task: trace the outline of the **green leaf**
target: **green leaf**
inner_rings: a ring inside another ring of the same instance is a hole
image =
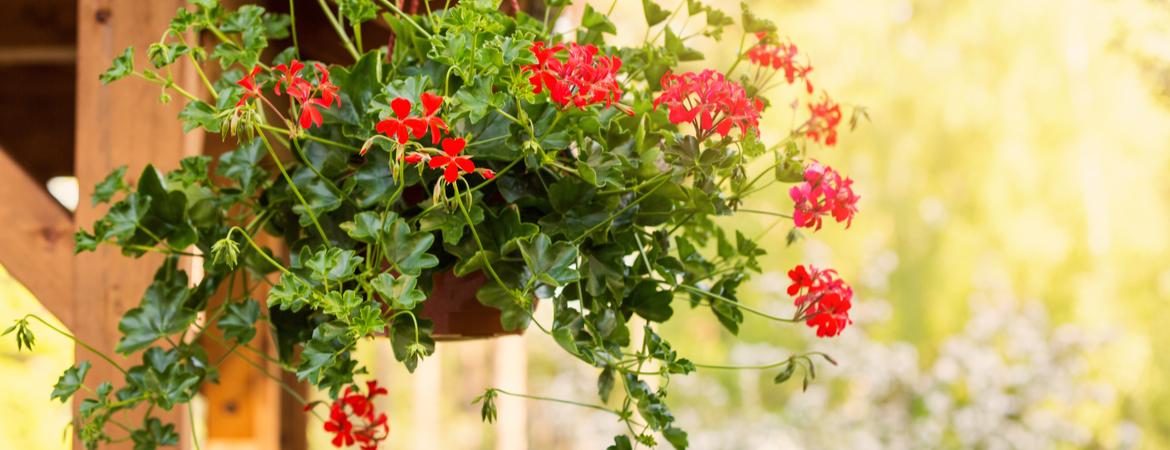
[[[158,418],[151,417],[144,424],[142,428],[136,430],[131,433],[131,437],[134,443],[134,450],[152,450],[162,446],[177,446],[179,441],[179,436],[175,431],[175,424],[169,424],[164,427]]]
[[[505,104],[506,92],[492,92],[492,84],[487,76],[475,76],[473,84],[464,85],[454,96],[457,105],[454,111],[459,115],[466,114],[472,123],[476,123],[493,110],[499,109]]]
[[[666,33],[665,45],[666,49],[675,55],[679,61],[689,61],[704,60],[704,55],[700,52],[685,46],[684,41],[673,32],[669,25],[665,29]]]
[[[393,196],[399,187],[392,170],[389,166],[389,156],[386,152],[378,151],[372,151],[366,155],[367,161],[359,167],[354,176],[358,188],[349,196],[362,208],[369,208],[389,201]]]
[[[148,49],[147,55],[154,67],[158,69],[171,65],[180,57],[188,53],[190,48],[179,43],[164,44],[156,43],[152,43]]]
[[[414,320],[406,315],[396,317],[391,327],[390,340],[396,360],[403,362],[408,371],[412,373],[421,359],[434,353],[436,342],[429,336],[433,330],[433,322],[428,319],[417,319],[417,329]]]
[[[319,219],[327,213],[336,210],[343,204],[342,193],[329,183],[319,177],[309,167],[301,167],[292,175],[292,180],[314,214]],[[298,201],[293,206],[293,211],[301,215],[299,223],[303,226],[308,226],[312,224],[312,220],[303,204]]]
[[[586,4],[584,13],[582,19],[581,26],[589,30],[614,35],[616,35],[616,28],[606,15],[594,10],[591,5]]]
[[[642,0],[642,4],[646,21],[648,26],[652,27],[666,20],[672,13],[668,10],[664,9],[659,5],[651,0]]]
[[[261,184],[269,173],[259,166],[260,162],[267,154],[260,139],[255,139],[250,142],[243,143],[237,148],[221,155],[215,174],[236,181],[245,195],[249,195]]]
[[[222,120],[216,117],[217,112],[214,106],[200,100],[193,100],[188,102],[184,110],[179,114],[178,118],[182,119],[184,134],[202,126],[209,133],[220,133]]]
[[[673,310],[670,305],[673,295],[670,291],[658,291],[658,283],[644,279],[632,290],[625,300],[628,307],[640,316],[649,321],[664,322],[670,319],[673,314]]]
[[[86,375],[91,368],[91,364],[87,361],[83,361],[75,367],[71,367],[65,371],[54,386],[50,400],[59,398],[63,404],[78,390],[82,387]]]
[[[684,431],[678,428],[672,427],[667,427],[661,431],[665,438],[675,449],[682,450],[689,447],[688,434]]]
[[[576,345],[572,330],[568,328],[559,328],[553,331],[552,335],[557,344],[570,353],[574,355],[579,355],[580,353]]]
[[[441,230],[444,243],[455,245],[460,242],[468,225],[467,220],[460,209],[449,211],[444,208],[437,208],[421,218],[419,222],[420,231],[428,231]],[[484,221],[484,215],[482,208],[478,205],[472,204],[468,210],[468,214],[475,225]]]
[[[167,183],[180,183],[185,188],[197,183],[206,184],[210,183],[208,167],[212,160],[211,156],[199,155],[180,160],[180,169],[169,172],[166,176]]]
[[[741,2],[742,18],[742,23],[745,33],[755,33],[759,32],[776,33],[778,30],[775,24],[769,20],[759,18],[749,8],[747,2]]]
[[[356,291],[352,290],[345,290],[343,293],[336,290],[331,290],[325,295],[323,312],[343,319],[351,316],[360,305],[364,302],[363,298],[358,296]]]
[[[114,59],[111,68],[99,75],[99,80],[105,85],[129,75],[134,72],[134,47],[132,46],[125,48],[123,53]]]
[[[338,3],[339,7],[339,11],[350,23],[358,23],[368,21],[377,17],[378,7],[372,0],[340,0]]]
[[[354,221],[340,224],[339,227],[347,232],[349,236],[355,240],[369,244],[373,244],[377,242],[379,234],[383,232],[384,223],[390,223],[397,219],[397,215],[390,212],[390,219],[384,222],[381,216],[376,212],[365,211],[358,214],[354,217]]]
[[[562,7],[570,5],[572,2],[572,0],[543,0],[544,4],[548,7]]]
[[[278,283],[269,291],[268,300],[268,307],[279,306],[281,310],[289,310],[296,312],[305,306],[311,304],[311,295],[310,288],[302,282],[298,281],[294,275],[285,273],[280,278]]]
[[[522,255],[527,265],[538,280],[553,286],[563,286],[580,278],[578,271],[568,267],[576,262],[578,254],[577,248],[565,241],[559,241],[554,245],[549,237],[543,234],[539,234],[532,238],[520,240],[519,245]]]
[[[122,191],[130,191],[130,186],[124,180],[124,176],[128,166],[124,165],[117,168],[112,172],[102,181],[96,184],[91,199],[91,206],[96,206],[100,203],[105,203],[110,201],[115,194]]]
[[[373,279],[370,283],[382,298],[386,302],[395,310],[412,310],[419,303],[427,299],[426,295],[421,290],[417,289],[417,278],[403,274],[396,279],[390,273],[381,273],[378,277]]]
[[[614,437],[614,445],[609,446],[606,450],[633,450],[632,444],[628,436],[624,435],[619,435]]]
[[[336,363],[336,358],[337,354],[333,346],[329,341],[323,339],[315,338],[308,341],[305,345],[301,353],[302,362],[297,368],[297,374],[298,380],[302,380],[309,379],[314,382],[318,379],[321,373],[330,368]]]
[[[403,219],[399,219],[388,226],[388,230],[383,235],[384,254],[400,274],[416,277],[420,276],[423,269],[437,266],[439,262],[437,257],[426,252],[433,243],[434,238],[432,234],[423,231],[411,232],[409,227]]]
[[[328,283],[329,281],[340,282],[350,279],[354,276],[355,271],[364,258],[360,256],[356,256],[356,252],[352,250],[343,250],[336,247],[320,250],[304,263],[305,267],[312,269],[312,278]]]
[[[182,191],[168,191],[163,175],[149,163],[144,169],[138,180],[138,193],[148,196],[150,200],[150,207],[140,224],[142,229],[151,231],[153,237],[148,233],[135,234],[134,240],[150,245],[157,244],[156,238],[166,240],[171,247],[181,249],[195,244],[198,240],[198,232],[187,216],[187,197]]]
[[[603,404],[604,403],[608,403],[609,398],[615,383],[614,369],[608,366],[600,373],[597,384],[599,396]]]
[[[112,205],[104,221],[110,226],[105,230],[104,236],[97,236],[101,241],[103,237],[116,237],[122,242],[130,239],[149,210],[150,198],[135,192],[129,194],[122,200]]]
[[[250,298],[238,303],[231,303],[227,305],[224,316],[219,319],[217,327],[223,330],[223,340],[236,339],[239,344],[245,344],[251,341],[256,333],[255,323],[259,320],[261,306],[259,302]]]
[[[196,312],[181,307],[187,295],[186,278],[172,275],[170,280],[156,280],[147,289],[139,306],[127,311],[119,322],[118,327],[123,336],[115,347],[115,351],[127,355],[147,347],[156,340],[185,330],[196,317]]]

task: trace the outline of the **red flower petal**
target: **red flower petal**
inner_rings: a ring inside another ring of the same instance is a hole
[[[448,162],[452,160],[452,158],[448,156],[434,156],[429,162],[429,166],[433,169],[441,167],[448,164]]]
[[[457,164],[448,164],[445,169],[444,176],[445,180],[449,183],[455,183],[459,176]]]
[[[457,166],[466,173],[470,173],[475,171],[475,167],[472,161],[467,158],[458,157],[453,159],[453,160]]]
[[[438,108],[442,105],[443,97],[438,96],[428,93],[423,93],[421,96],[421,101],[424,107],[424,115],[429,116],[433,115]]]
[[[396,98],[391,102],[391,106],[394,111],[396,115],[400,120],[406,118],[410,114],[412,107],[412,103],[406,99],[400,98]]]
[[[459,154],[465,147],[466,143],[463,138],[454,138],[456,139],[447,138],[442,141],[442,146],[445,153],[449,156],[453,157]]]

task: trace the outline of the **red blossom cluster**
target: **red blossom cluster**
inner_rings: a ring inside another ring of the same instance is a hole
[[[810,60],[802,65],[797,59],[799,52],[797,46],[791,42],[772,45],[765,38],[767,34],[762,32],[755,35],[762,40],[747,51],[746,55],[751,63],[763,68],[769,68],[779,71],[783,71],[787,84],[792,84],[799,78],[805,81],[808,93],[813,93],[813,87],[807,75],[813,68]],[[766,79],[763,84],[767,83]]]
[[[338,87],[333,85],[329,79],[329,73],[326,67],[319,63],[314,62],[316,85],[300,76],[300,72],[304,69],[305,65],[294,59],[289,65],[281,64],[271,70],[283,74],[278,77],[274,90],[277,95],[281,95],[281,86],[296,101],[300,108],[298,124],[305,129],[322,124],[323,119],[319,108],[328,108],[335,102],[339,107],[342,99],[337,95]],[[256,84],[255,77],[263,68],[258,66],[237,84],[246,90],[241,100],[237,103],[237,107],[244,105],[246,101],[252,98],[259,98],[267,102],[262,96],[261,89],[264,83]]]
[[[566,108],[572,105],[584,110],[587,106],[605,102],[606,109],[619,101],[624,93],[615,77],[623,63],[617,56],[598,56],[599,49],[591,44],[583,46],[571,42],[568,48],[560,45],[545,49],[543,42],[537,42],[530,49],[537,59],[537,64],[523,66],[522,72],[532,71],[533,75],[529,79],[537,94],[547,90],[552,100]],[[563,62],[554,55],[562,50],[568,50],[569,54],[568,59]]]
[[[662,77],[661,84],[664,92],[654,101],[655,108],[662,104],[666,104],[670,108],[669,119],[673,124],[690,123],[695,126],[700,140],[704,140],[715,131],[725,138],[734,126],[740,129],[741,134],[746,135],[750,127],[758,136],[758,127],[759,113],[763,106],[761,101],[757,99],[749,100],[743,87],[737,83],[727,80],[723,74],[712,70],[704,70],[701,74],[689,73],[674,75],[668,72]]]
[[[821,270],[811,266],[798,265],[787,274],[792,281],[786,292],[791,296],[795,296],[795,304],[798,309],[797,316],[799,320],[804,320],[809,327],[817,327],[817,337],[833,337],[839,335],[847,325],[853,324],[849,317],[853,292],[849,285],[839,278],[837,272],[831,269]]]
[[[387,417],[384,413],[376,414],[375,409],[371,401],[375,396],[387,394],[387,390],[377,386],[377,381],[368,381],[367,386],[367,393],[363,395],[352,388],[346,388],[344,395],[333,403],[330,410],[330,420],[324,424],[325,431],[335,435],[331,443],[336,447],[344,447],[352,445],[357,442],[362,450],[375,450],[380,443],[388,437],[389,429]],[[311,409],[312,404],[305,409]]]
[[[856,203],[860,199],[852,190],[852,180],[847,177],[843,179],[838,172],[827,166],[823,167],[814,159],[804,170],[804,182],[790,189],[790,196],[796,202],[793,216],[796,227],[800,227],[821,229],[822,217],[831,214],[838,223],[847,221],[846,229],[851,226],[852,219],[857,211]]]
[[[413,104],[408,100],[401,98],[394,99],[390,104],[396,116],[380,121],[376,126],[376,130],[387,135],[400,144],[406,144],[411,137],[418,139],[425,135],[430,130],[433,144],[438,144],[442,136],[440,130],[449,131],[446,122],[437,115],[443,102],[443,97],[424,92],[420,98],[423,109],[421,116],[413,116]],[[494,173],[487,169],[476,169],[470,156],[458,156],[466,146],[466,141],[462,138],[442,138],[442,152],[432,149],[428,149],[403,155],[402,160],[408,164],[428,162],[431,168],[444,168],[444,179],[449,183],[453,183],[460,177],[460,170],[464,173],[478,173],[488,179],[494,178]],[[368,147],[360,153],[365,154]],[[427,152],[438,153],[433,156]]]
[[[836,144],[837,133],[836,129],[842,120],[842,114],[840,110],[840,106],[834,102],[829,98],[828,94],[823,92],[823,100],[819,103],[810,103],[808,106],[810,110],[811,116],[808,122],[808,128],[805,134],[814,141],[818,141],[822,139],[825,145],[832,146]]]

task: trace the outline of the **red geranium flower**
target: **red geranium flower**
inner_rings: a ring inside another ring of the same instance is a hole
[[[336,99],[337,106],[341,106],[341,100],[337,93],[339,87],[333,85],[329,79],[329,73],[326,67],[319,63],[314,63],[314,66],[321,74],[318,80],[318,87],[321,91],[322,98],[327,108]]]
[[[679,75],[665,74],[661,81],[663,92],[654,102],[655,108],[665,103],[670,109],[669,118],[673,124],[690,123],[696,128],[700,140],[704,140],[712,134],[717,133],[724,137],[728,135],[733,127],[739,127],[741,134],[746,134],[751,127],[758,134],[759,111],[763,104],[758,100],[747,100],[745,90],[737,83],[726,80],[723,74],[710,70],[706,70],[699,74],[689,73]]]
[[[244,94],[240,101],[236,105],[237,108],[245,104],[248,99],[253,98],[260,98],[262,95],[261,90],[264,84],[264,82],[257,84],[254,77],[262,70],[262,67],[256,66],[251,73],[246,76],[237,83],[240,86],[244,88]]]
[[[430,129],[432,137],[432,143],[435,144],[439,143],[440,137],[439,129],[448,130],[447,124],[442,118],[436,117],[436,113],[443,103],[443,97],[434,95],[429,93],[423,93],[421,96],[421,102],[424,108],[424,116],[422,120]]]
[[[417,137],[425,133],[426,127],[426,123],[422,120],[418,118],[410,116],[412,109],[412,103],[405,99],[401,98],[397,98],[391,102],[391,106],[395,113],[396,118],[388,118],[380,122],[376,126],[376,130],[396,139],[398,143],[403,144],[408,140],[412,131]]]
[[[277,95],[281,95],[281,85],[285,84],[285,92],[299,97],[303,103],[308,95],[311,87],[306,81],[299,76],[299,72],[306,66],[294,59],[288,66],[281,64],[274,67],[273,70],[284,73],[282,77],[278,78],[274,90]]]
[[[831,214],[838,223],[847,222],[846,230],[851,226],[851,221],[857,211],[856,204],[860,197],[855,194],[852,189],[853,182],[848,178],[842,179],[839,173],[830,167],[823,167],[813,159],[804,172],[805,181],[789,190],[790,196],[795,203],[793,216],[795,225],[799,227],[821,229],[823,216]]]
[[[340,447],[352,445],[355,441],[354,435],[352,433],[353,425],[348,419],[348,417],[335,402],[333,409],[331,407],[330,420],[324,424],[325,431],[331,433],[335,433],[335,437],[332,440],[332,444],[336,447]]]
[[[307,129],[314,125],[319,126],[322,124],[323,118],[316,106],[321,106],[325,108],[329,108],[329,103],[322,99],[318,98],[313,98],[304,102],[302,106],[303,107],[300,118],[300,127]]]
[[[825,145],[832,146],[836,144],[837,133],[836,129],[842,119],[842,115],[839,105],[835,103],[829,98],[828,94],[823,92],[823,99],[821,103],[817,104],[810,103],[808,106],[810,110],[811,116],[808,122],[808,130],[805,135],[809,137],[814,141],[818,141],[822,139]]]
[[[813,87],[806,74],[814,69],[809,61],[802,65],[796,60],[799,55],[798,47],[791,42],[772,45],[764,39],[767,33],[756,35],[762,41],[750,49],[745,53],[751,63],[763,68],[770,68],[778,71],[783,70],[785,78],[788,84],[793,84],[797,78],[803,79],[810,95],[813,91]],[[770,74],[765,80],[757,79],[757,85],[762,86],[767,85],[771,78]]]
[[[832,337],[840,334],[848,324],[852,324],[848,314],[851,307],[853,292],[850,286],[838,277],[835,270],[820,270],[812,266],[799,265],[789,272],[789,276],[793,283],[788,289],[789,295],[794,295],[797,308],[797,320],[804,320],[809,327],[816,327],[818,337]],[[805,293],[797,296],[801,291]]]
[[[522,72],[532,71],[533,75],[528,79],[534,88],[533,93],[540,93],[547,89],[553,101],[560,104],[562,109],[572,106],[584,110],[588,105],[605,103],[606,109],[621,99],[623,92],[615,76],[622,66],[622,61],[616,56],[597,56],[599,52],[598,48],[592,45],[582,46],[571,42],[568,47],[569,55],[565,62],[554,57],[555,53],[567,49],[560,45],[545,50],[543,42],[537,42],[530,49],[537,58],[537,64],[522,67]]]
[[[465,148],[465,140],[462,138],[451,139],[447,138],[442,141],[442,145],[445,155],[436,156],[431,159],[429,163],[431,168],[439,168],[445,166],[444,177],[448,183],[454,183],[459,177],[459,171],[461,170],[466,173],[470,173],[475,171],[475,166],[469,158],[456,156]]]

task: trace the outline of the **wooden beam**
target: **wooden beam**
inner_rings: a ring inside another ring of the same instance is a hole
[[[77,51],[76,46],[36,46],[34,47],[0,47],[0,66],[52,65],[67,65],[71,66],[76,63]]]
[[[198,153],[203,143],[198,139],[185,137],[177,117],[184,105],[179,96],[168,105],[158,104],[159,86],[131,78],[104,86],[96,79],[127,46],[135,46],[137,60],[146,63],[145,52],[150,44],[157,41],[176,10],[187,6],[184,0],[77,0],[77,38],[78,58],[77,73],[75,171],[81,190],[81,199],[89,199],[94,185],[119,165],[130,165],[130,182],[147,163],[154,163],[161,171],[176,168],[181,157]],[[161,255],[150,255],[137,259],[125,258],[115,247],[101,246],[97,252],[78,255],[73,261],[74,316],[85,320],[76,320],[71,329],[77,337],[126,366],[139,362],[139,356],[122,357],[112,352],[120,337],[117,325],[124,311],[137,305],[162,259]],[[107,380],[121,387],[125,379],[118,371],[83,348],[76,347],[76,360],[96,360],[85,382],[92,388]],[[105,207],[93,208],[83,200],[75,214],[77,224],[88,226],[105,214]],[[170,412],[157,411],[153,414],[165,423],[173,423],[183,432],[182,443],[190,440],[184,415],[177,408]],[[199,85],[190,83],[192,67],[185,61],[174,68],[176,80],[190,90]],[[134,442],[127,441],[103,447],[110,449],[131,449]],[[74,449],[83,449],[80,440],[74,439]],[[122,432],[112,430],[118,438]]]
[[[69,328],[73,322],[72,297],[72,236],[73,221],[71,215],[34,180],[0,147],[0,197],[6,200],[0,203],[0,240],[0,263],[19,281],[59,320]]]

